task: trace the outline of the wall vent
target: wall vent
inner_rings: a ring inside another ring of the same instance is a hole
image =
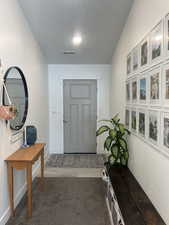
[[[74,51],[64,51],[63,54],[66,55],[73,55],[77,53]]]

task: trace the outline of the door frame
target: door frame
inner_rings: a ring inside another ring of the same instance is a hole
[[[99,115],[100,117],[99,108],[100,93],[101,85],[100,87],[101,80],[100,76],[84,76],[86,75],[82,76],[75,76],[71,75],[73,76],[66,76],[60,77],[60,84],[62,88],[62,93],[60,101],[61,103],[61,108],[62,112],[60,116],[61,116],[62,123],[62,127],[59,128],[61,128],[60,130],[62,133],[62,143],[63,149],[61,151],[63,155],[64,153],[64,125],[63,121],[64,117],[64,109],[63,94],[64,88],[63,86],[64,80],[96,80],[97,86],[97,114],[97,118],[100,118]],[[96,145],[97,143],[96,150],[96,154],[98,154],[98,149],[97,138],[96,140]],[[98,127],[98,124],[95,125]],[[97,124],[97,121],[96,122]]]

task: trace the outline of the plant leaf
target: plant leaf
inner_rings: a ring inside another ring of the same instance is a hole
[[[112,123],[112,120],[108,120],[104,119],[105,120],[100,120],[97,122],[108,122]]]
[[[128,161],[129,157],[129,155],[128,151],[125,151],[123,154],[126,160]]]
[[[119,141],[121,147],[125,150],[127,150],[127,142],[122,138],[120,138]]]
[[[111,119],[116,123],[117,123],[121,120],[119,118],[119,114],[117,114]]]
[[[131,133],[126,127],[125,130],[129,136]]]
[[[126,133],[125,132],[125,129],[124,125],[120,123],[119,125],[119,129],[122,134]]]
[[[104,149],[107,149],[108,152],[110,149],[111,144],[113,140],[112,139],[109,135],[106,139],[105,143],[104,144]]]
[[[120,161],[123,166],[127,166],[127,164],[128,160],[122,155],[120,158]]]
[[[108,158],[108,161],[110,164],[111,165],[115,164],[116,160],[114,156],[112,155],[111,154]]]
[[[117,133],[114,129],[110,129],[109,132],[109,136],[113,139],[115,139]]]
[[[110,129],[108,126],[102,126],[97,130],[96,135],[97,136],[98,136],[107,131]]]
[[[118,156],[119,150],[117,145],[113,145],[111,149],[112,154],[117,160]]]

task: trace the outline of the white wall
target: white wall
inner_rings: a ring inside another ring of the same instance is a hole
[[[133,2],[134,3],[127,21],[124,29],[113,57],[112,70],[112,89],[111,93],[112,103],[112,113],[119,112],[122,118],[124,119],[125,105],[125,90],[126,68],[126,57],[127,55],[137,43],[139,43],[144,36],[152,29],[155,24],[169,12],[169,0],[138,0]],[[142,186],[145,191],[148,195],[164,219],[167,225],[169,222],[169,177],[168,173],[169,169],[169,160],[160,154],[135,136],[131,136],[129,145],[130,151],[130,163],[129,167]]]
[[[57,153],[61,154],[64,153],[63,138],[63,79],[97,79],[98,83],[98,119],[109,118],[110,116],[109,111],[109,99],[110,83],[111,65],[48,65],[49,81],[49,107],[50,129],[50,143],[49,145],[50,153]],[[103,152],[103,139],[99,138],[97,148],[97,153]]]
[[[38,132],[38,141],[48,142],[48,93],[47,66],[44,62],[44,59],[36,42],[33,36],[18,4],[17,0],[1,0],[0,13],[0,57],[4,65],[4,70],[11,66],[19,66],[23,70],[28,85],[29,97],[29,106],[28,117],[26,123],[29,124],[33,124],[37,126]],[[5,122],[0,120],[0,224],[4,225],[9,216],[9,206],[8,197],[6,165],[4,159],[19,148],[21,144],[21,140],[13,144],[10,143],[11,132],[9,128],[5,126]],[[14,171],[15,179],[15,204],[19,201],[23,194],[25,190],[25,171]],[[34,169],[34,174],[35,174],[37,166]],[[2,80],[2,74],[0,78]]]

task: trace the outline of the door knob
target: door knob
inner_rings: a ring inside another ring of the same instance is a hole
[[[68,123],[68,121],[64,120],[63,121],[64,123]]]

